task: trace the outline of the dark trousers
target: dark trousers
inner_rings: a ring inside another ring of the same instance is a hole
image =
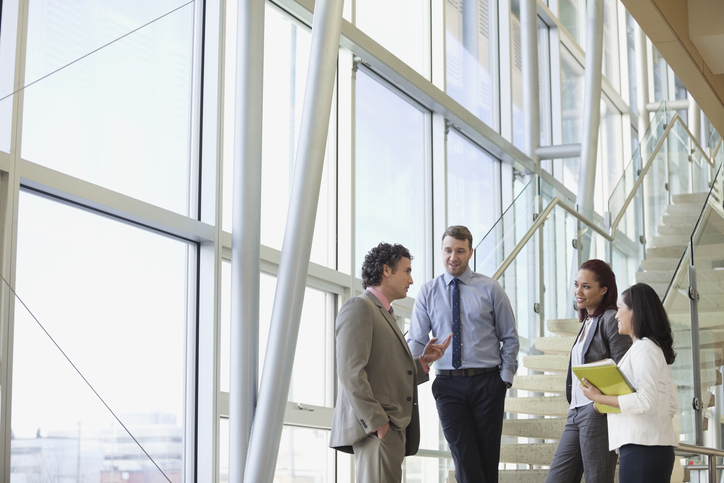
[[[455,466],[455,476],[458,483],[497,483],[505,396],[507,387],[500,377],[498,370],[474,376],[436,376],[432,388],[444,434],[451,450]]]
[[[675,459],[674,448],[671,446],[647,446],[632,444],[628,444],[619,448],[619,483],[635,483],[639,482],[656,483],[668,483],[671,478]]]
[[[586,483],[613,483],[615,478],[615,470],[617,458],[616,453],[608,450],[608,429],[606,415],[596,412],[593,403],[569,410],[565,427],[557,448],[545,483],[579,483],[584,473]]]

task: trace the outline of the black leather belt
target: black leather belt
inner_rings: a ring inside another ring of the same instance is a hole
[[[473,376],[478,375],[497,370],[499,370],[498,366],[490,368],[474,368],[451,370],[437,370],[436,373],[437,375],[446,376]]]

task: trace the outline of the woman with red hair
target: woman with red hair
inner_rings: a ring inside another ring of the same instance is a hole
[[[571,352],[566,385],[566,396],[570,405],[565,428],[550,467],[546,483],[580,483],[583,473],[587,483],[614,483],[617,454],[609,450],[607,422],[606,415],[598,413],[592,401],[584,395],[579,384],[573,384],[571,366],[612,358],[617,364],[631,346],[631,338],[620,334],[615,316],[617,309],[617,288],[615,276],[609,265],[602,260],[592,259],[582,264],[574,280],[573,289],[580,320],[582,325]]]

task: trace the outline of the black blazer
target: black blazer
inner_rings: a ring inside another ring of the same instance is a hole
[[[616,309],[609,309],[594,319],[591,323],[590,329],[594,334],[587,346],[583,346],[583,359],[584,363],[588,363],[610,358],[618,363],[623,356],[628,350],[632,344],[631,336],[618,334],[618,325],[615,317]],[[569,359],[569,364],[566,385],[566,397],[568,402],[571,403],[572,385],[573,380],[571,368],[571,359]],[[583,328],[584,323],[582,325],[576,340],[577,341]]]

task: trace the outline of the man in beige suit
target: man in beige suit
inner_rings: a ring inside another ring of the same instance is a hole
[[[403,245],[381,243],[366,255],[362,269],[364,293],[347,301],[341,308],[336,321],[336,355],[339,384],[329,447],[355,454],[357,483],[377,483],[400,482],[402,477],[401,466],[404,456],[416,453],[419,445],[419,417],[417,403],[417,384],[428,381],[429,364],[441,358],[449,344],[451,335],[441,344],[435,344],[436,338],[431,339],[418,359],[414,359],[392,313],[391,302],[406,297],[407,290],[413,282],[411,275],[411,255]]]

